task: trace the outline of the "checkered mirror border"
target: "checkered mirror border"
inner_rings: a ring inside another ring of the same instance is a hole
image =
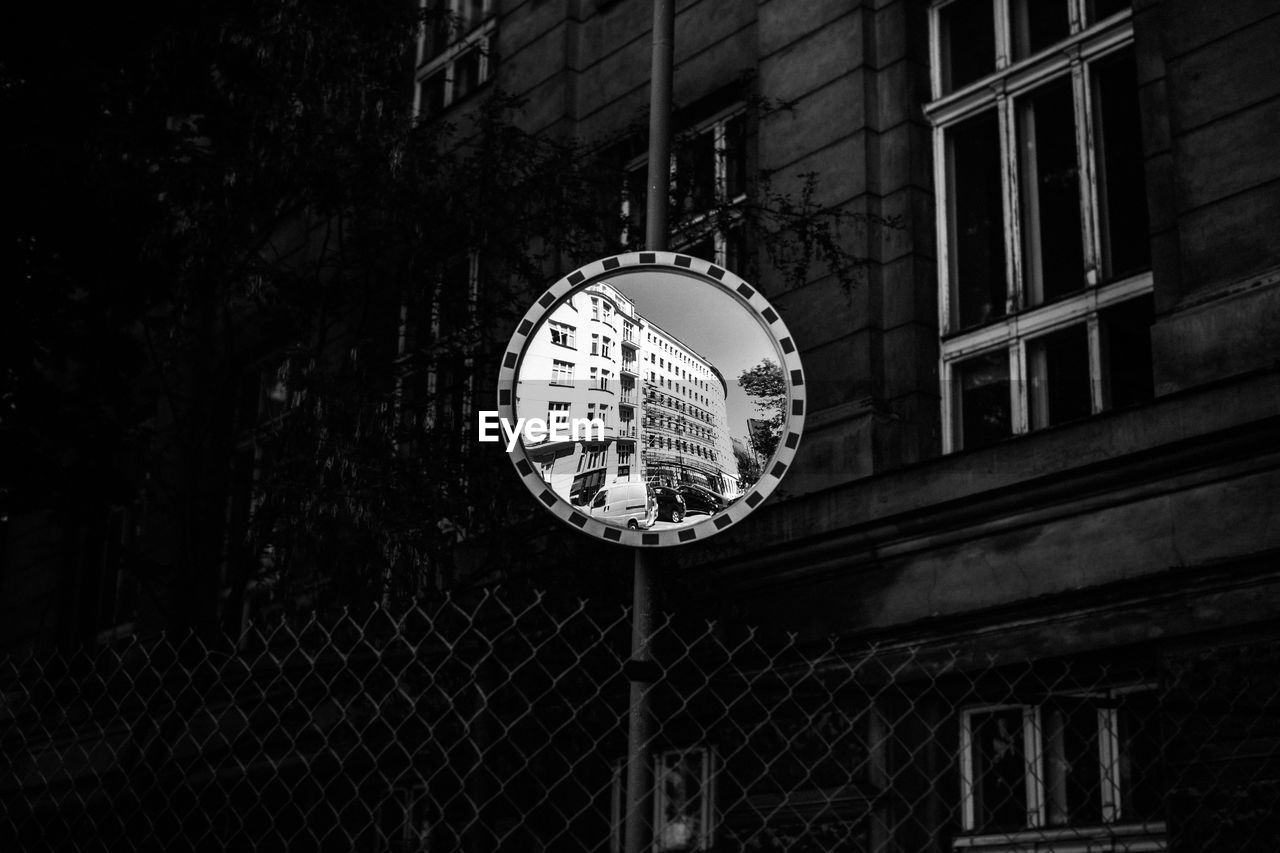
[[[524,485],[553,515],[577,529],[603,540],[633,547],[668,547],[702,540],[741,522],[775,490],[792,463],[803,431],[806,409],[805,378],[795,343],[781,318],[759,291],[729,271],[696,257],[669,252],[635,252],[602,259],[582,267],[554,283],[529,309],[519,323],[504,354],[498,382],[498,414],[512,423],[515,419],[515,388],[521,362],[532,334],[554,309],[572,294],[626,272],[649,271],[680,275],[719,289],[749,309],[771,338],[788,387],[786,427],[777,451],[758,481],[727,509],[696,524],[676,529],[652,531],[622,529],[596,520],[551,490],[519,442],[510,456]]]

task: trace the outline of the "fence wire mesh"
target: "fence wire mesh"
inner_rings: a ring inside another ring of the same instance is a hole
[[[67,655],[4,660],[0,710],[0,849],[67,850],[622,851],[626,809],[629,613],[493,591],[476,599],[255,627],[234,650],[162,637]],[[809,644],[712,623],[689,626],[667,619],[652,640],[660,675],[648,688],[655,733],[644,754],[654,782],[642,805],[655,851],[1230,850],[1280,850],[1280,653],[1269,643],[1102,659],[983,661],[935,646]]]

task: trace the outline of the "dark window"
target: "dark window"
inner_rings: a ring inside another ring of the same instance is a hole
[[[1028,342],[1027,348],[1031,426],[1038,429],[1087,416],[1091,413],[1091,396],[1087,333],[1085,325],[1077,325]]]
[[[448,0],[428,0],[425,24],[425,42],[422,60],[426,61],[444,53],[453,39],[453,19]]]
[[[1018,136],[1020,153],[1024,257],[1028,304],[1038,304],[1081,289],[1085,283],[1080,201],[1080,183],[1075,141],[1075,121],[1070,78],[1061,78],[1018,101]]]
[[[745,225],[740,221],[730,226],[725,233],[726,240],[725,265],[730,270],[742,275],[748,274],[747,265],[749,258],[749,251]]]
[[[464,35],[473,30],[481,24],[485,17],[485,0],[466,0],[460,13],[462,17],[460,29]]]
[[[1117,729],[1119,744],[1120,819],[1127,821],[1160,819],[1163,815],[1163,799],[1165,784],[1160,772],[1162,751],[1154,693],[1149,690],[1122,695],[1117,714]]]
[[[1091,702],[1063,698],[1043,707],[1042,713],[1046,811],[1049,825],[1062,825],[1101,822],[1101,770],[1099,756],[1099,723],[1097,707]]]
[[[707,235],[687,245],[681,249],[681,252],[713,263],[716,259],[714,234],[707,234]]]
[[[1116,279],[1147,269],[1150,265],[1149,232],[1135,67],[1132,49],[1095,64],[1093,77],[1097,118],[1095,131],[1098,149],[1100,210],[1104,272],[1106,279]]]
[[[1130,0],[1089,0],[1088,7],[1088,22],[1092,24],[1130,8],[1131,4]]]
[[[1015,59],[1021,59],[1039,52],[1068,36],[1070,29],[1068,0],[1015,0],[1012,4],[1012,16],[1014,51]]]
[[[957,304],[955,314],[961,327],[970,327],[1005,315],[1006,287],[1004,248],[1004,224],[1001,196],[999,128],[995,111],[990,111],[961,123],[949,132],[951,159],[953,241]]]
[[[446,73],[443,68],[421,82],[420,112],[425,115],[436,114],[444,110],[447,81]]]
[[[745,116],[740,114],[727,119],[724,125],[724,146],[722,154],[725,166],[725,176],[727,201],[746,193],[747,187],[746,150],[746,139]]]
[[[956,367],[962,446],[970,449],[994,442],[1011,435],[1011,421],[1008,354],[1001,350],[961,362]]]
[[[1011,708],[975,714],[971,717],[972,737],[972,770],[975,829],[981,831],[1022,828],[1027,821],[1026,775],[1027,761],[1024,736],[1023,708]]]
[[[717,201],[716,190],[716,162],[715,133],[709,129],[678,141],[676,147],[676,170],[673,193],[677,214],[689,214],[704,211],[715,206]]]
[[[472,47],[460,56],[453,64],[453,101],[458,101],[476,89],[480,82],[480,74],[482,58],[481,47]]]
[[[953,91],[995,71],[995,29],[992,0],[959,0],[941,9],[943,91]]]
[[[626,218],[626,244],[634,249],[644,246],[647,210],[647,180],[648,174],[647,165],[642,164],[641,166],[628,170],[625,177],[625,192],[627,201]]]
[[[1099,315],[1102,351],[1106,368],[1105,396],[1107,407],[1120,407],[1149,400],[1154,396],[1150,330],[1153,320],[1153,298],[1149,295],[1101,311]]]

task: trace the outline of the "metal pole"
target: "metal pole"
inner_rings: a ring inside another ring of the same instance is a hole
[[[654,0],[650,119],[646,224],[646,248],[653,251],[666,250],[668,241],[668,207],[670,171],[672,82],[674,34],[674,0]]]
[[[645,550],[637,548],[634,554],[630,703],[624,848],[627,853],[646,853],[652,846],[650,745],[653,727],[648,694],[655,668],[649,646],[653,628],[654,581]],[[646,215],[646,249],[653,251],[666,250],[668,235],[668,205],[670,172],[672,83],[674,32],[674,0],[654,0],[647,200]]]
[[[625,853],[643,853],[650,849],[652,834],[650,797],[652,792],[651,771],[649,756],[653,725],[648,699],[653,663],[648,643],[652,635],[653,603],[653,584],[646,552],[638,547],[634,552],[633,609],[628,760],[625,829]]]

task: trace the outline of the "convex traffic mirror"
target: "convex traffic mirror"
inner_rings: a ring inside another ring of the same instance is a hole
[[[596,261],[557,281],[523,317],[506,351],[500,373],[498,411],[480,415],[480,439],[504,441],[523,483],[550,512],[583,532],[626,545],[661,547],[697,541],[740,522],[774,490],[791,464],[802,432],[805,409],[804,377],[795,345],[779,316],[758,291],[728,271],[700,259],[671,252],[637,252]]]

